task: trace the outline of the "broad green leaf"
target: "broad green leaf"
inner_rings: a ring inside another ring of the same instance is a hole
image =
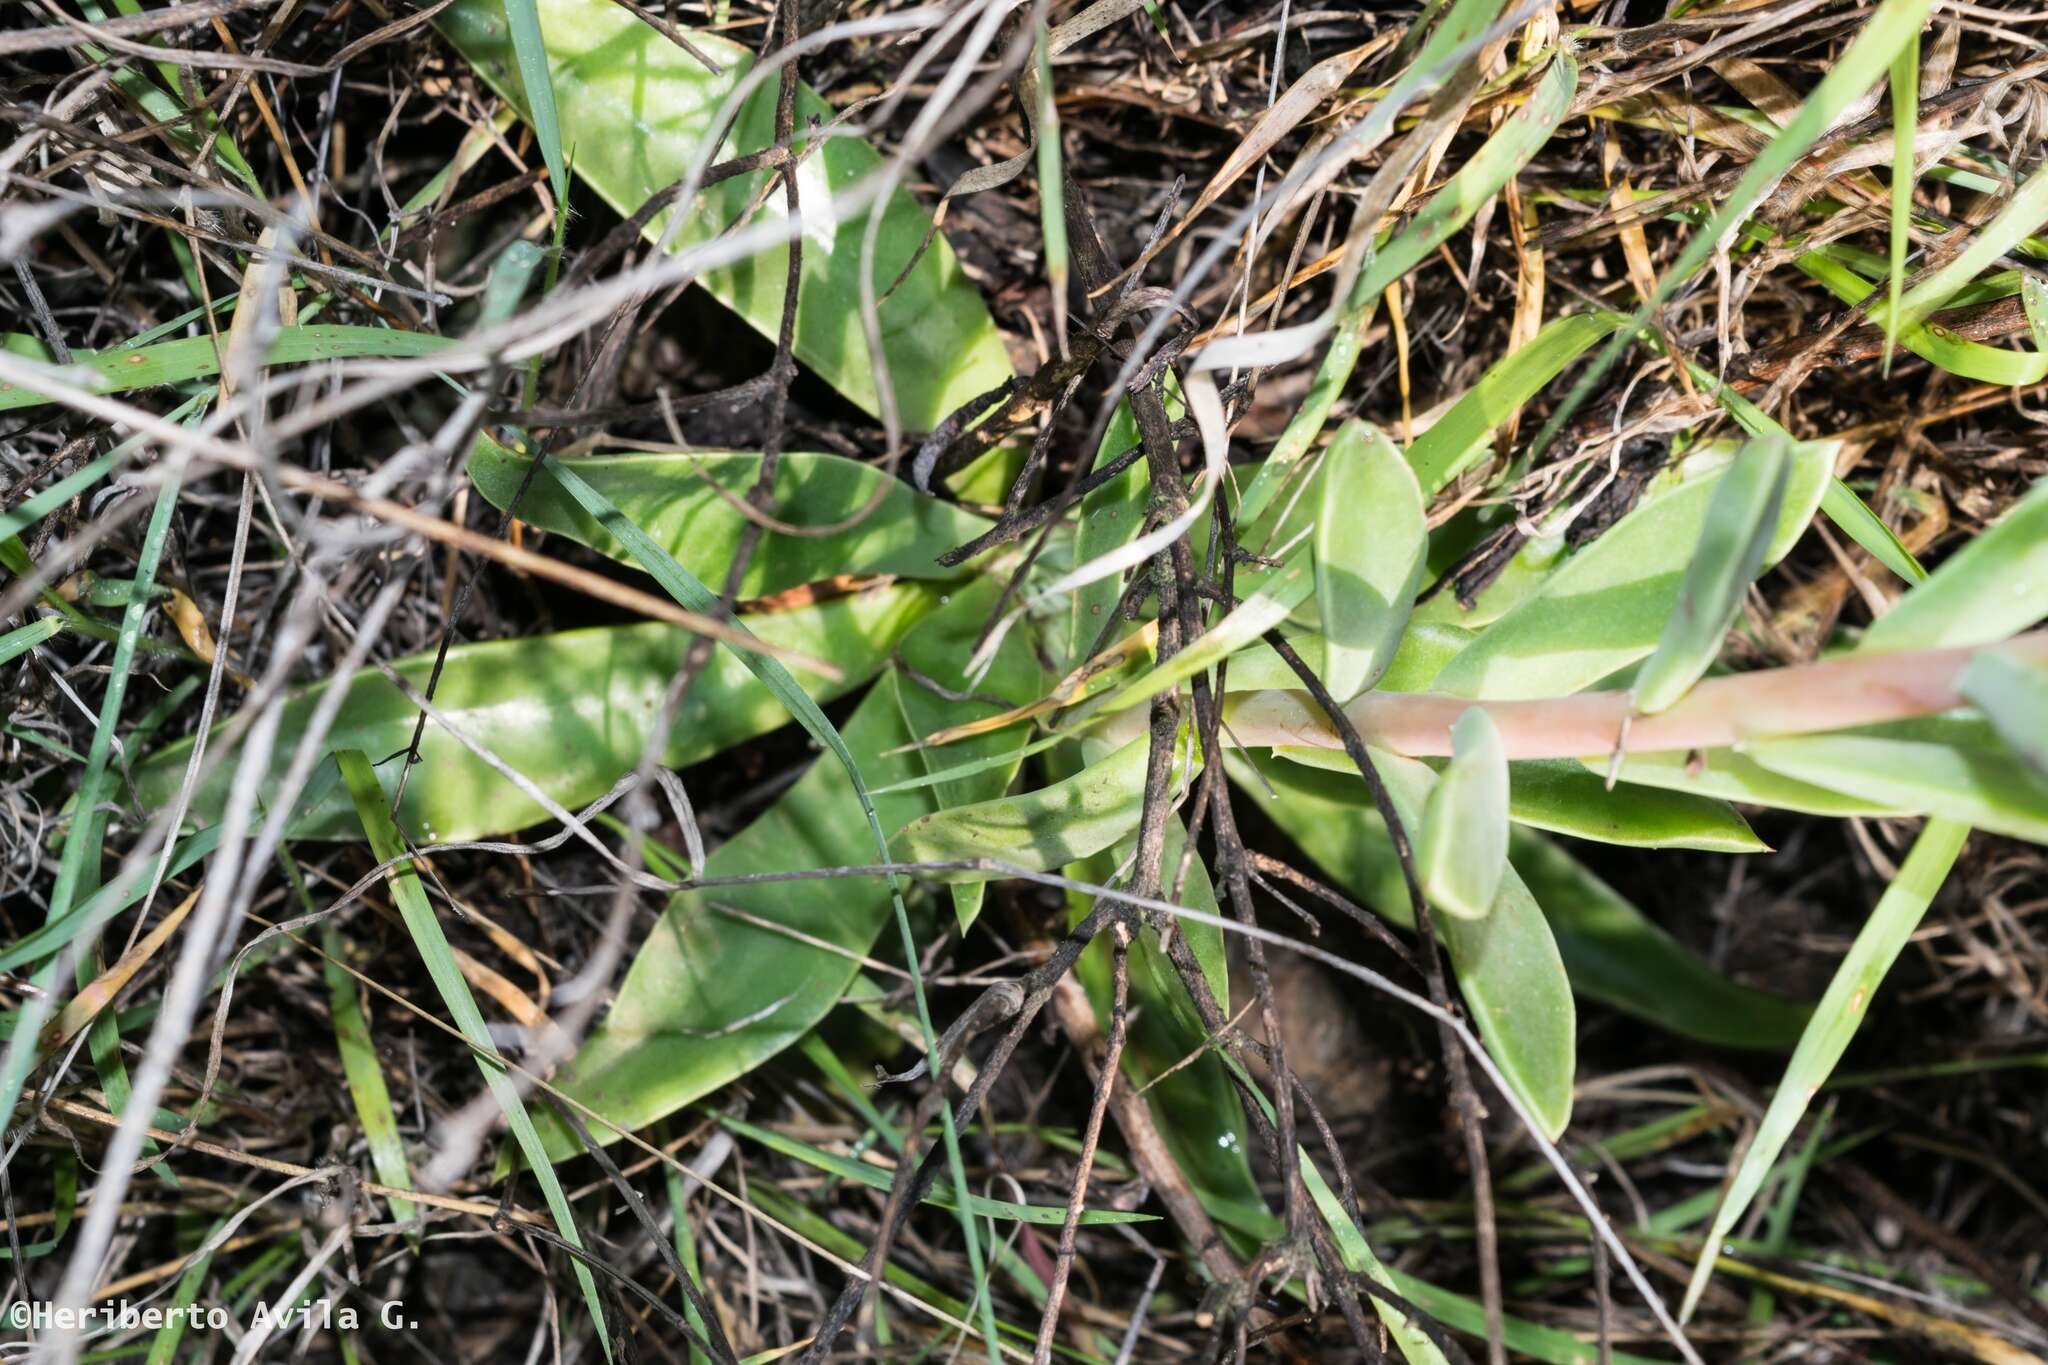
[[[1979,708],[2005,741],[2043,777],[2048,777],[2048,672],[1994,648],[1976,652],[1961,676],[1959,691]]]
[[[1727,470],[1726,462],[1713,463],[1712,452],[1701,452],[1681,466],[1676,485],[1647,500],[1554,571],[1535,594],[1507,612],[1443,668],[1431,690],[1484,699],[1540,698],[1570,695],[1651,654],[1679,600],[1687,567],[1695,555],[1715,492]],[[1793,469],[1764,561],[1775,561],[1798,538],[1817,508],[1830,472],[1831,447],[1824,443],[1799,445],[1792,452]]]
[[[1900,811],[1885,802],[1857,797],[1791,778],[1760,765],[1741,751],[1732,748],[1707,750],[1694,754],[1671,752],[1625,755],[1616,772],[1619,788],[1646,788],[1811,814],[1838,817],[1895,815]],[[1601,783],[1611,761],[1603,756],[1585,759],[1580,769],[1586,778]]]
[[[1452,726],[1454,754],[1428,793],[1415,855],[1418,877],[1431,905],[1461,919],[1476,920],[1490,914],[1508,865],[1509,770],[1497,728],[1483,707],[1468,708]]]
[[[1815,1094],[1828,1077],[1860,1027],[1871,1000],[1946,877],[1970,831],[1966,825],[1939,818],[1925,825],[1891,886],[1885,892],[1836,973],[1803,1034],[1754,1138],[1745,1150],[1715,1216],[1690,1280],[1679,1316],[1689,1317],[1708,1281],[1724,1240],[1746,1213]]]
[[[906,823],[892,839],[892,849],[902,861],[939,862],[992,859],[1030,870],[1050,871],[1108,848],[1137,826],[1141,814],[1150,740],[1143,734],[1069,778],[1023,794],[937,811]],[[961,870],[932,873],[940,881],[1001,880],[1002,871]],[[1173,763],[1176,785],[1187,778],[1193,755],[1183,748]]]
[[[74,351],[74,364],[93,375],[98,392],[115,393],[174,384],[218,374],[220,353],[212,336],[199,336],[95,353]],[[375,327],[332,324],[307,324],[281,327],[271,343],[266,363],[271,366],[363,357],[414,358],[430,355],[453,343],[443,336]],[[53,401],[32,389],[0,382],[0,412],[34,406]]]
[[[720,1125],[735,1134],[831,1175],[886,1193],[893,1185],[892,1171],[862,1160],[834,1154],[774,1130],[730,1116],[720,1116]],[[994,1218],[1043,1226],[1060,1226],[1066,1218],[1065,1206],[1034,1205],[990,1198],[969,1192],[968,1211],[979,1217]],[[1082,1209],[1079,1219],[1080,1226],[1098,1226],[1159,1221],[1157,1215],[1104,1210]],[[923,1201],[951,1210],[959,1205],[955,1192],[941,1179]]]
[[[555,1083],[620,1129],[636,1128],[675,1111],[747,1073],[803,1036],[835,1006],[893,913],[888,886],[880,877],[728,885],[674,896],[627,971],[615,1005]],[[767,812],[709,855],[705,875],[720,878],[870,864],[876,856],[863,809],[838,762],[816,762]],[[894,669],[880,677],[839,731],[866,779],[877,789],[924,774],[897,689],[917,686]],[[919,671],[954,689],[963,686],[962,668],[999,587],[992,580],[954,595],[953,602],[923,620],[902,643],[902,654]],[[893,829],[936,808],[931,788],[917,787],[872,797],[883,827]],[[565,1130],[551,1130],[551,1151],[573,1152],[576,1143]],[[982,715],[987,707],[962,701],[960,720]]]
[[[456,726],[570,810],[600,796],[637,764],[664,695],[694,637],[666,624],[651,623],[456,646],[450,650],[433,702]],[[401,831],[416,844],[456,842],[508,833],[547,818],[544,808],[510,783],[446,729],[429,721],[397,817]],[[899,585],[783,612],[741,618],[762,639],[829,655],[847,674],[841,683],[807,679],[821,701],[856,687],[885,665],[900,638],[936,599],[931,588]],[[668,767],[685,766],[788,723],[789,713],[731,650],[719,650],[686,694],[662,757]],[[395,789],[398,765],[381,762],[409,746],[420,709],[373,666],[353,676],[326,743],[333,749],[362,749],[380,762],[380,777]],[[189,738],[161,749],[134,769],[137,801],[154,810],[175,798],[192,745]],[[323,680],[287,698],[269,780],[281,778],[311,717],[336,680]],[[313,806],[302,805],[288,829],[294,838],[351,838],[349,798],[337,790]],[[224,763],[195,795],[191,819],[204,826],[219,818],[234,768]],[[430,652],[395,661],[393,670],[422,692],[434,668]]]
[[[1547,921],[1519,877],[1509,870],[1488,916],[1480,921],[1438,916],[1434,921],[1451,959],[1462,994],[1495,1061],[1551,1137],[1563,1131],[1570,1116],[1575,1052],[1575,1011],[1569,982]],[[1290,764],[1269,764],[1254,772],[1247,756],[1234,753],[1228,760],[1236,786],[1334,880],[1392,922],[1413,927],[1405,886],[1385,827],[1370,806],[1360,779],[1317,773]],[[1435,774],[1418,762],[1375,751],[1373,758],[1407,828],[1415,830]]]
[[[392,1103],[370,1027],[362,1009],[361,987],[342,965],[348,958],[348,945],[331,916],[321,920],[322,976],[328,991],[329,1008],[336,1045],[358,1123],[380,1183],[395,1188],[412,1188],[412,1182]],[[388,1200],[391,1220],[403,1223],[416,1215],[417,1205],[394,1196]],[[288,877],[309,914],[315,912],[295,864],[284,854]]]
[[[792,453],[781,456],[768,513],[781,523],[831,530],[829,534],[802,534],[765,529],[740,584],[741,596],[760,596],[845,574],[888,574],[916,578],[941,578],[960,573],[939,567],[936,556],[986,530],[989,523],[949,503],[923,495],[881,469],[834,455]],[[721,585],[750,521],[737,506],[757,481],[762,457],[751,453],[693,452],[581,457],[564,463],[695,576]],[[517,508],[518,519],[576,540],[624,563],[637,561],[544,467],[536,472]],[[522,484],[531,458],[479,435],[468,463],[469,476],[486,498],[503,509]]]
[[[1845,482],[1831,474],[1821,500],[1821,509],[1835,525],[1905,582],[1916,583],[1925,579],[1927,573],[1895,534]],[[1767,414],[1729,386],[1720,383],[1717,376],[1688,359],[1686,363],[1696,383],[1708,389],[1744,429],[1754,436],[1773,436],[1790,441],[1790,433]]]
[[[1411,442],[1406,455],[1424,492],[1433,494],[1470,466],[1486,449],[1489,436],[1586,349],[1612,334],[1626,319],[1617,314],[1601,311],[1575,314],[1552,321],[1516,351],[1493,365],[1453,406]]]
[[[1858,648],[1865,651],[1947,648],[1994,643],[2048,618],[2048,479],[2038,483],[1995,523],[1953,554],[1923,583],[1912,589],[1866,631]]]
[[[557,1230],[564,1240],[578,1249],[584,1247],[570,1204],[519,1090],[497,1056],[488,1028],[407,853],[406,845],[389,812],[388,799],[367,758],[360,750],[346,749],[336,754],[340,770],[373,852],[380,863],[397,861],[384,874],[391,896],[451,1019],[475,1050],[474,1058],[503,1114],[530,1172],[541,1188]],[[592,1272],[580,1259],[573,1267],[607,1360],[611,1359],[610,1335]]]
[[[1637,710],[1648,715],[1664,710],[1687,692],[1719,656],[1724,640],[1761,565],[1767,545],[1774,537],[1791,471],[1789,441],[1763,436],[1746,444],[1717,482],[1694,554],[1685,569],[1682,588],[1656,648],[1635,677],[1632,693]]]
[[[1324,642],[1324,682],[1338,702],[1347,701],[1372,686],[1390,665],[1420,586],[1427,546],[1424,499],[1415,476],[1399,450],[1375,427],[1353,420],[1340,429],[1325,453],[1320,478],[1320,503],[1313,536],[1316,593]]]
[[[920,767],[937,780],[926,790],[938,810],[952,809],[1003,796],[1016,775],[1025,753],[1013,732],[991,732],[958,740],[940,749],[921,747],[915,751]],[[964,719],[996,713],[993,697],[1036,697],[1044,691],[1042,674],[1028,648],[1000,649],[983,681],[972,690],[984,699],[950,697],[908,673],[900,674],[895,691],[908,731],[921,738]],[[931,643],[914,635],[901,654],[914,673],[929,679],[948,676],[956,661],[933,654]],[[958,926],[964,934],[977,917],[987,887],[983,882],[964,882],[949,887]],[[993,609],[996,597],[987,579],[966,586],[962,594]],[[984,764],[967,772],[948,771],[969,763]]]
[[[1377,682],[1379,691],[1424,691],[1449,660],[1476,638],[1476,633],[1456,626],[1411,620],[1386,671]],[[1300,678],[1272,647],[1261,642],[1232,655],[1226,690],[1232,693],[1274,689],[1300,689]],[[1324,641],[1319,634],[1290,634],[1289,644],[1319,677],[1323,675]]]
[[[2020,839],[2048,843],[2048,778],[2008,748],[1989,726],[1979,721],[1936,718],[1853,731],[1758,741],[1745,748],[1757,764],[1786,776],[1892,806],[1903,813],[1935,815]]]
[[[1574,989],[1678,1035],[1720,1046],[1787,1052],[1795,1044],[1810,1013],[1808,1006],[1735,984],[1712,969],[1556,843],[1539,835],[1516,831],[1510,850],[1512,864],[1548,918]]]
[[[1822,498],[1821,510],[1834,524],[1897,576],[1909,584],[1922,581],[1928,576],[1915,557],[1886,523],[1882,521],[1852,489],[1838,477],[1831,477]]]
[[[503,0],[503,8],[524,98],[523,103],[540,146],[559,210],[567,209],[569,181],[553,87],[549,69],[549,55],[536,0]]]
[[[690,41],[723,69],[716,73],[611,0],[537,0],[565,148],[578,177],[621,215],[632,215],[653,195],[682,179],[697,162],[720,107],[754,63],[749,50],[717,34],[691,29]],[[836,221],[829,200],[880,166],[878,153],[858,137],[832,137],[813,151],[804,135],[812,120],[831,121],[834,110],[806,86],[796,106],[804,246],[794,351],[799,359],[862,409],[876,414],[879,400],[860,319],[860,266],[866,215]],[[940,237],[878,310],[880,330],[902,419],[913,430],[928,430],[962,404],[1012,378],[1012,366],[980,295]],[[460,0],[435,21],[492,87],[529,115],[501,0]],[[700,278],[711,293],[771,339],[779,328],[787,269],[787,250],[777,248]],[[747,214],[772,177],[762,170],[708,187],[688,210],[675,239],[683,249],[706,242]],[[925,240],[930,218],[901,190],[885,206],[874,267],[876,293],[884,292]],[[772,146],[777,89],[770,79],[748,96],[724,145],[704,164]],[[651,219],[645,235],[656,241],[668,224],[673,209]],[[759,213],[779,217],[781,201],[774,197]]]
[[[1509,763],[1509,817],[1516,824],[1597,842],[1630,847],[1664,849],[1683,848],[1725,853],[1755,853],[1767,847],[1738,811],[1723,800],[1619,781],[1611,789],[1600,774],[1573,760],[1525,760]]]

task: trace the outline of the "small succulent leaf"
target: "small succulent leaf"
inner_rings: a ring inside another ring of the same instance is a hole
[[[1391,664],[1419,588],[1428,546],[1424,502],[1413,472],[1399,450],[1375,427],[1353,420],[1340,429],[1323,458],[1318,509],[1313,532],[1315,588],[1325,646],[1323,681],[1340,703],[1371,687]]]
[[[1416,854],[1418,877],[1431,905],[1467,921],[1484,918],[1492,908],[1508,865],[1509,772],[1498,730],[1483,707],[1468,708],[1453,726],[1453,755],[1428,793]]]
[[[1489,915],[1479,921],[1436,916],[1435,924],[1452,961],[1460,989],[1487,1046],[1507,1078],[1553,1138],[1569,1123],[1575,1058],[1575,1009],[1570,985],[1548,922],[1519,877],[1509,870]],[[1233,752],[1226,761],[1239,791],[1270,818],[1339,885],[1397,924],[1413,928],[1404,880],[1385,827],[1366,800],[1358,776],[1342,777],[1282,763],[1253,766],[1247,755]],[[1416,828],[1435,776],[1425,764],[1377,751],[1372,756],[1407,828]]]

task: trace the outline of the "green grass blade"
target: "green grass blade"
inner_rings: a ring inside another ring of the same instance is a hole
[[[561,1237],[579,1249],[584,1247],[569,1201],[516,1085],[496,1057],[488,1028],[406,852],[406,845],[389,813],[387,799],[367,756],[352,748],[335,754],[343,780],[353,798],[371,848],[380,863],[400,860],[386,872],[387,886],[451,1019],[477,1051],[474,1057],[487,1085],[498,1102],[527,1165],[540,1188]],[[576,1259],[574,1270],[607,1360],[613,1359],[610,1335],[596,1283],[586,1264]]]
[[[1886,336],[1883,371],[1887,376],[1898,335],[1898,320],[1909,246],[1915,172],[1915,143],[1918,119],[1918,79],[1921,43],[1917,31],[1906,43],[1892,63],[1890,82],[1894,139],[1893,161],[1891,171],[1891,210],[1889,252],[1888,301],[1885,324]]]
[[[51,639],[62,631],[65,623],[63,617],[47,616],[0,635],[0,664],[8,663],[21,654]]]
[[[379,1183],[395,1188],[411,1189],[412,1181],[391,1098],[363,1008],[358,982],[344,967],[350,946],[331,916],[321,920],[322,977],[328,990],[330,1019],[345,1078]],[[309,915],[317,912],[294,857],[281,845],[279,859],[291,889]],[[389,1200],[391,1220],[404,1223],[418,1215],[418,1205],[395,1197]]]
[[[1499,733],[1485,708],[1471,707],[1462,714],[1452,728],[1454,753],[1426,798],[1416,857],[1417,874],[1431,905],[1457,917],[1470,920],[1484,919],[1494,904],[1508,865],[1509,773]]]
[[[212,337],[202,336],[155,343],[144,347],[75,355],[75,363],[97,376],[99,392],[108,394],[174,384],[219,373],[220,354]],[[279,328],[265,363],[270,366],[362,357],[415,358],[431,355],[451,344],[450,339],[425,333],[339,324],[308,324]],[[0,412],[35,406],[54,401],[32,389],[0,383]]]
[[[503,0],[504,10],[530,122],[548,170],[558,210],[557,236],[566,212],[569,184],[548,54],[536,0]]]
[[[1917,583],[1928,577],[1924,568],[1892,531],[1847,484],[1831,473],[1821,500],[1821,510],[1835,525],[1905,582]],[[1741,426],[1753,436],[1773,435],[1790,440],[1790,433],[1749,400],[1732,389],[1722,385],[1705,369],[1687,362],[1696,382],[1706,385]]]
[[[214,1253],[210,1250],[202,1250],[185,1268],[172,1292],[168,1318],[152,1339],[145,1365],[172,1365],[187,1328],[187,1314],[181,1310],[188,1309],[195,1304],[211,1267]],[[209,1229],[205,1241],[209,1244],[224,1224],[224,1219]]]
[[[834,1154],[774,1130],[726,1116],[719,1121],[729,1131],[818,1170],[885,1193],[893,1186],[893,1174],[887,1169],[853,1158]],[[975,1216],[1056,1227],[1063,1223],[1066,1213],[1065,1206],[1033,1205],[989,1198],[969,1192],[966,1211]],[[1158,1215],[1083,1209],[1079,1223],[1090,1226],[1158,1221]],[[923,1201],[952,1210],[959,1205],[952,1187],[938,1181]]]
[[[0,515],[0,541],[17,535],[107,476],[135,446],[136,441],[125,442]]]
[[[1775,534],[1791,471],[1789,442],[1776,436],[1754,439],[1742,449],[1715,488],[1697,546],[1686,567],[1683,586],[1653,653],[1641,666],[1631,687],[1637,709],[1646,715],[1662,711],[1681,698],[1716,660]]]
[[[1692,1273],[1680,1311],[1681,1322],[1689,1317],[1706,1286],[1722,1244],[1756,1196],[1810,1103],[1856,1034],[1871,999],[1933,899],[1963,846],[1970,827],[1948,819],[1929,821],[1837,971],[1805,1031],[1759,1127],[1729,1185]]]
[[[101,805],[112,797],[109,762],[157,567],[161,559],[182,482],[174,476],[163,481],[144,532],[135,578],[139,589],[124,612],[100,708],[45,917],[46,924],[66,920],[80,896],[89,896],[96,888],[107,817]],[[35,1059],[35,1037],[43,1022],[62,1000],[48,966],[34,977],[40,990],[22,1005],[22,1020],[0,1064],[0,1133],[4,1133],[20,1090]],[[119,1113],[128,1092],[126,1069],[119,1056],[117,1021],[110,1011],[95,1020],[90,1038],[111,1109]],[[95,968],[88,930],[81,935],[73,970],[81,985],[90,980]],[[145,1142],[144,1152],[154,1152],[155,1144]]]
[[[1548,420],[1531,447],[1537,455],[1545,451],[1601,383],[1632,338],[1707,263],[1721,243],[1731,236],[1770,189],[1775,187],[1848,108],[1886,72],[1899,51],[1919,33],[1936,0],[1883,0],[1789,121],[1752,160],[1726,202],[1691,240],[1627,327],[1610,340]]]
[[[1422,208],[1365,264],[1334,318],[1334,331],[1308,395],[1242,496],[1236,516],[1247,527],[1259,518],[1305,456],[1356,365],[1365,330],[1385,288],[1408,273],[1466,223],[1506,184],[1550,137],[1568,109],[1577,86],[1578,68],[1570,53],[1560,49],[1533,94]],[[1396,108],[1407,101],[1422,75],[1431,71],[1450,51],[1485,29],[1501,6],[1494,0],[1460,0],[1384,101]]]
[[[1912,318],[1893,329],[1889,322],[1890,310],[1882,304],[1877,309],[1888,329],[1908,350],[1952,374],[2003,387],[2035,384],[2048,375],[2048,355],[2010,350],[1963,338],[1940,326]],[[1844,253],[1838,248],[1825,248],[1800,256],[1795,263],[1799,269],[1817,279],[1845,301],[1857,305],[1876,292],[1876,287],[1841,261]]]
[[[1885,307],[1881,321],[1889,328],[1895,319],[1899,325],[1910,326],[1920,322],[1949,301],[1987,267],[2027,239],[2048,219],[2048,168],[2038,169],[2019,186],[2001,210],[1973,237],[1967,247],[1908,291],[1895,309]]]

